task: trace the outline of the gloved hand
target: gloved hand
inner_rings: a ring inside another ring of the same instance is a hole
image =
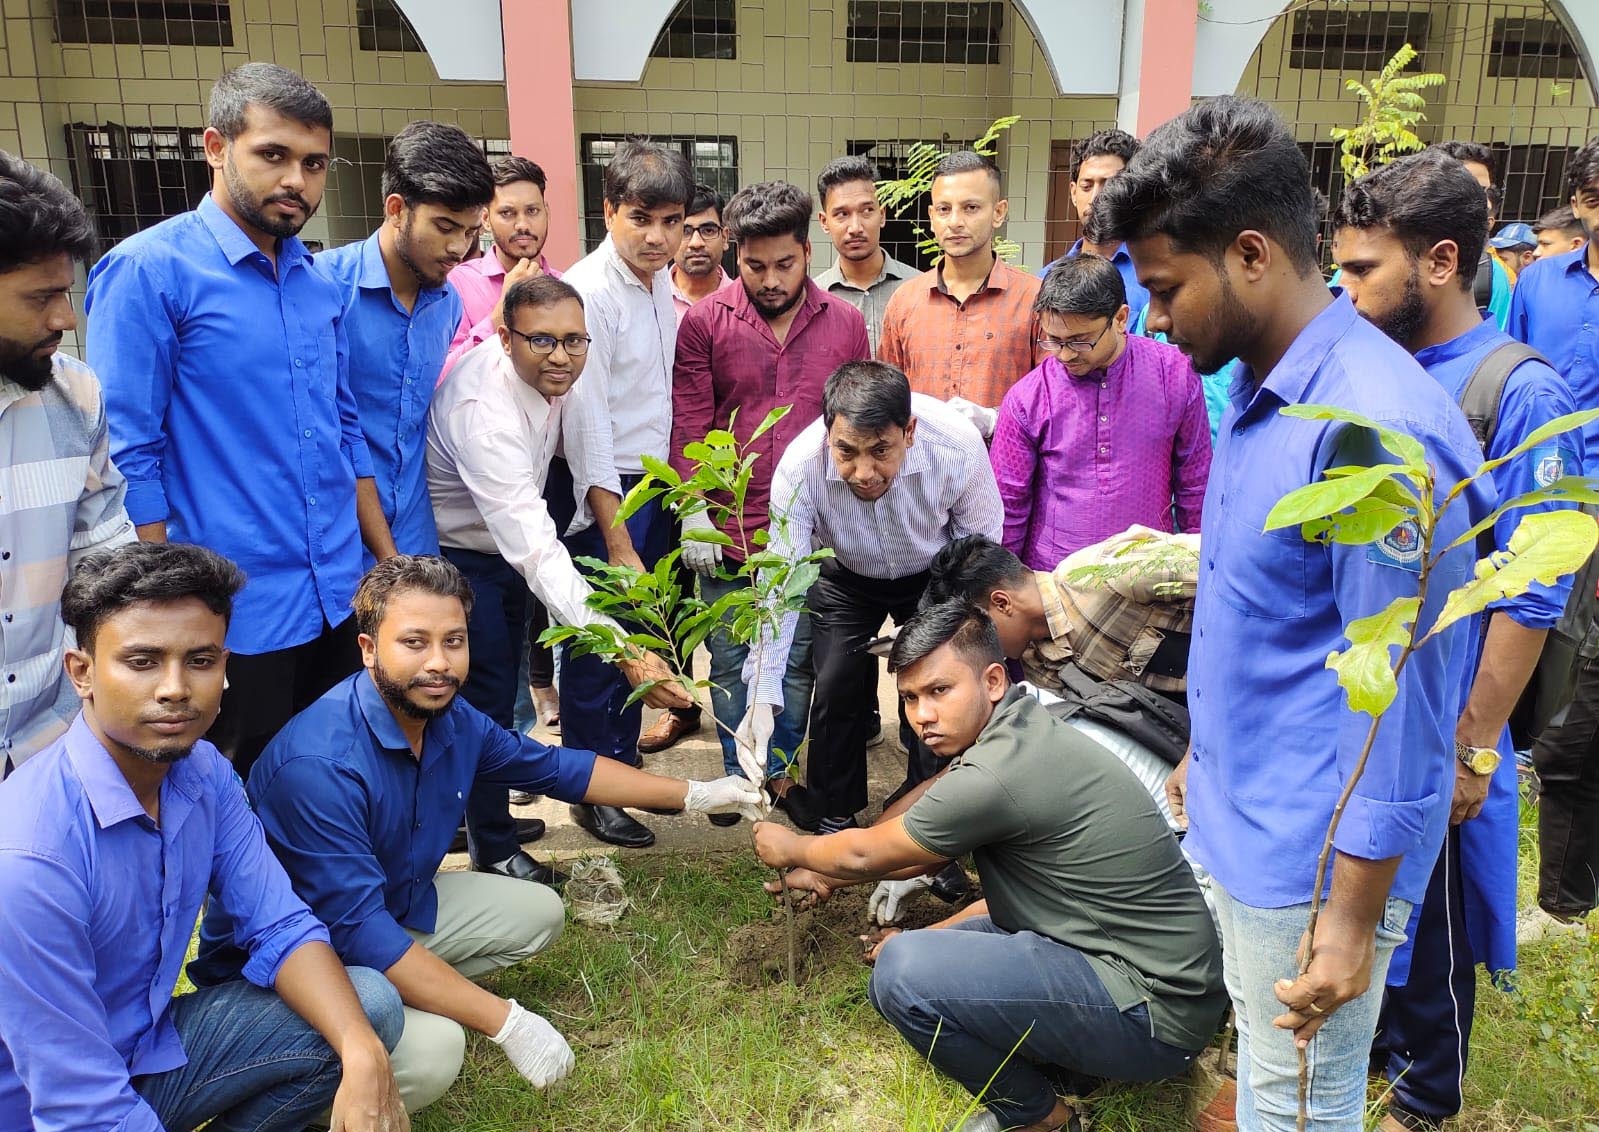
[[[766,770],[771,737],[774,729],[774,708],[771,704],[752,703],[737,727],[735,734],[735,746],[740,767],[751,783],[764,783],[767,777]]]
[[[997,410],[979,405],[956,396],[945,403],[975,426],[985,439],[992,438],[997,420]]]
[[[904,913],[911,898],[932,886],[933,878],[925,874],[902,880],[887,880],[880,882],[870,897],[868,912],[872,922],[886,927],[897,923]]]
[[[763,820],[766,815],[762,809],[763,793],[742,776],[727,776],[707,782],[689,780],[687,794],[683,808],[689,813],[738,813],[752,822]]]
[[[546,1019],[521,1007],[514,999],[510,999],[510,1014],[503,1027],[491,1040],[500,1046],[515,1069],[535,1087],[544,1088],[566,1077],[575,1066],[575,1057],[566,1040]]]
[[[689,569],[700,576],[713,576],[722,560],[723,547],[715,543],[689,539],[685,537],[682,546],[681,561]],[[682,519],[682,525],[685,535],[690,531],[712,531],[716,529],[707,511],[701,511]]]

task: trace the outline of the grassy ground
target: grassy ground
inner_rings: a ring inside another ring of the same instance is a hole
[[[571,1040],[579,1065],[571,1081],[545,1095],[522,1083],[491,1044],[474,1038],[462,1079],[445,1099],[416,1119],[418,1130],[719,1129],[940,1129],[968,1108],[964,1092],[926,1067],[876,1014],[866,999],[867,970],[858,963],[855,935],[864,925],[864,891],[845,894],[819,916],[801,917],[803,985],[797,989],[781,980],[786,934],[758,884],[766,874],[742,853],[625,864],[624,872],[635,907],[613,928],[572,925],[550,953],[498,976],[497,989],[546,1014]],[[1599,938],[1526,950],[1517,995],[1482,986],[1463,1130],[1599,1132],[1599,1022],[1592,1009],[1599,982]],[[1119,1132],[1165,1132],[1186,1127],[1203,1085],[1183,1080],[1152,1087],[1107,1089],[1091,1099],[1092,1127]]]

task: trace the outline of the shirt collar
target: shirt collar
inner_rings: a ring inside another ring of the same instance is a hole
[[[376,230],[362,244],[356,285],[361,289],[387,291],[393,296],[392,282],[382,255],[379,234]],[[443,297],[449,287],[447,282],[436,287],[421,286],[411,314],[415,315],[424,307]],[[404,314],[404,309],[395,299],[396,310]]]
[[[501,350],[495,352],[495,364],[503,380],[507,382],[532,429],[536,432],[543,432],[560,399],[549,399],[518,377],[510,357]]]
[[[1112,263],[1131,263],[1130,254],[1127,250],[1125,243],[1120,243],[1115,251],[1109,258]],[[1084,240],[1080,237],[1061,259],[1068,259],[1080,256],[1084,245]]]
[[[375,741],[383,749],[411,754],[410,744],[393,713],[379,691],[368,670],[362,669],[349,678],[355,682],[354,694],[356,702]],[[451,709],[429,721],[424,729],[424,753],[430,745],[449,745],[453,740],[455,728],[453,702]]]
[[[1023,710],[1025,702],[1031,701],[1031,697],[1013,682],[1007,689],[1000,701],[996,703],[988,721],[978,735],[972,746],[958,756],[958,760],[962,760],[976,748],[997,729],[1009,726],[1013,723],[1019,710]]]
[[[229,263],[235,266],[252,255],[262,255],[259,247],[215,201],[211,194],[207,192],[196,209],[197,214],[212,234]],[[309,254],[297,236],[279,238],[277,261],[280,276],[288,268],[308,258]]]
[[[696,300],[690,299],[678,284],[676,268],[675,264],[668,267],[668,275],[671,283],[672,297],[686,305],[693,305]],[[716,267],[718,279],[717,287],[707,298],[713,297],[728,281],[728,277],[719,263]]]
[[[1047,625],[1051,638],[1058,641],[1067,637],[1071,627],[1057,581],[1052,571],[1033,571],[1039,590]]]
[[[624,283],[647,293],[653,294],[653,287],[647,289],[618,251],[612,238],[608,234],[600,248],[608,264]],[[665,282],[670,295],[670,263],[658,271],[653,278],[653,282],[660,282],[662,276],[665,276]]]
[[[1489,313],[1472,329],[1448,341],[1418,350],[1415,355],[1416,360],[1424,369],[1459,358],[1489,344],[1500,335],[1496,320]]]
[[[1588,274],[1586,261],[1589,248],[1589,244],[1585,242],[1581,247],[1560,256],[1552,257],[1555,262],[1560,263],[1562,271],[1571,275],[1575,273]]]
[[[117,764],[90,727],[81,710],[65,735],[65,751],[76,773],[100,828],[105,829],[125,821],[148,816]],[[187,758],[171,764],[163,782],[163,792],[170,786],[193,802],[199,795],[196,772]]]
[[[883,263],[876,277],[864,288],[859,288],[845,278],[839,262],[835,261],[834,265],[816,277],[815,281],[820,288],[829,289],[837,284],[857,290],[870,291],[888,279],[909,279],[921,274],[918,270],[899,261],[885,252]]]
[[[1260,383],[1260,391],[1269,391],[1286,404],[1298,403],[1304,396],[1310,382],[1324,362],[1329,351],[1360,317],[1346,293],[1339,289],[1334,292],[1334,300],[1311,320],[1301,331],[1266,379]],[[1234,385],[1248,391],[1248,384],[1240,382]]]
[[[981,286],[972,295],[981,294],[991,289],[1004,290],[1006,286],[1006,281],[1003,261],[996,255],[988,275]],[[932,289],[949,296],[942,273],[942,262],[933,271]]]

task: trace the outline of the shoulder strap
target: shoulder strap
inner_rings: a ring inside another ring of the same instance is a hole
[[[1475,304],[1482,313],[1488,313],[1492,298],[1493,273],[1492,268],[1492,253],[1485,251],[1479,262],[1473,282],[1473,295]]]
[[[1486,458],[1496,432],[1503,391],[1511,373],[1524,362],[1542,358],[1538,352],[1527,344],[1513,340],[1501,344],[1484,356],[1470,376],[1459,397],[1459,403]]]

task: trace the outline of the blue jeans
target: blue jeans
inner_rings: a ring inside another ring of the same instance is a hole
[[[172,1017],[189,1062],[180,1068],[133,1079],[132,1085],[169,1131],[186,1132],[208,1121],[215,1132],[300,1130],[328,1108],[341,1082],[341,1061],[324,1039],[274,992],[237,979],[180,996],[172,1003]],[[346,968],[368,1019],[387,1049],[392,1051],[401,1036],[404,1014],[398,991],[380,972],[365,968]]]
[[[1237,1121],[1240,1132],[1294,1132],[1298,1109],[1298,1067],[1292,1032],[1271,1024],[1286,1008],[1273,993],[1276,980],[1296,977],[1298,947],[1308,920],[1309,903],[1279,908],[1257,908],[1237,902],[1213,879],[1212,888],[1223,945],[1225,983],[1234,1006],[1238,1039]],[[1362,1132],[1369,1059],[1392,950],[1403,940],[1412,905],[1406,901],[1390,897],[1377,930],[1370,986],[1366,993],[1339,1008],[1313,1038],[1307,1051],[1310,1077],[1309,1128],[1314,1132]]]
[[[1157,1081],[1185,1072],[1196,1053],[1169,1045],[1154,1037],[1144,1003],[1119,1011],[1088,961],[1076,950],[1032,931],[1007,932],[980,915],[947,928],[908,931],[886,941],[868,985],[871,1003],[925,1058],[984,1102],[1003,1127],[1022,1127],[1044,1119],[1056,1103],[1055,1087],[1037,1065],[1060,1066],[1072,1073],[1124,1081]]]
[[[806,734],[813,680],[810,658],[810,615],[800,615],[783,684],[784,705],[775,718],[767,767],[768,778],[787,773],[780,751],[793,763]],[[747,689],[741,672],[749,651],[748,647],[731,641],[725,633],[717,630],[706,640],[710,658],[711,701],[714,718],[722,725],[717,728],[726,774],[741,775],[733,734],[747,709]],[[745,583],[714,577],[698,578],[701,598],[711,604]]]

